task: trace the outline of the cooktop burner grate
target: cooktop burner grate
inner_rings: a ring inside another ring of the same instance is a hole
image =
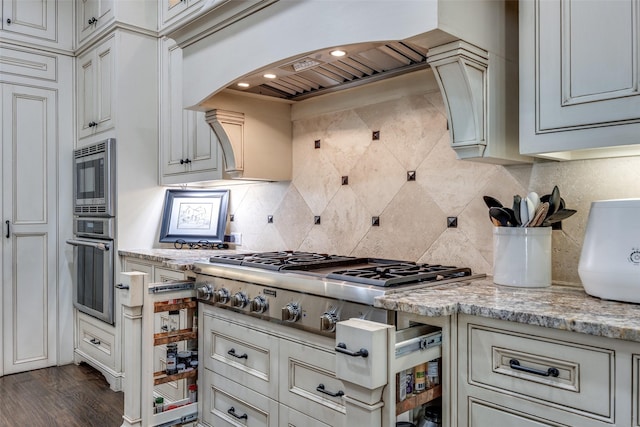
[[[210,262],[247,266],[272,270],[309,270],[327,267],[334,267],[352,265],[360,259],[353,257],[343,256],[296,251],[279,251],[272,252],[241,254],[231,254],[215,255],[210,258]]]
[[[431,282],[447,279],[459,278],[472,275],[470,268],[460,268],[449,266],[422,264],[402,263],[400,264],[395,264],[340,270],[329,273],[326,277],[332,279],[371,285],[385,287],[393,286],[406,283]]]
[[[277,251],[273,252],[215,255],[210,258],[210,262],[223,264],[238,265],[274,271],[306,272],[330,279],[382,287],[388,287],[411,283],[425,283],[448,279],[460,278],[471,275],[471,269],[431,264],[419,264],[411,262],[372,258],[363,258],[315,253],[300,251]]]

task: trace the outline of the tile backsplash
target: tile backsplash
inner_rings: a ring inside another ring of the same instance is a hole
[[[288,249],[397,259],[468,266],[476,272],[492,273],[492,228],[482,196],[491,195],[510,205],[513,195],[536,191],[541,195],[549,193],[557,184],[568,208],[577,209],[577,214],[563,222],[562,229],[553,232],[553,281],[579,284],[577,268],[591,200],[640,197],[640,157],[562,162],[536,160],[530,165],[503,166],[458,160],[449,145],[446,114],[439,90],[426,93],[407,96],[366,106],[295,120],[293,128],[293,181],[231,186],[230,212],[235,216],[229,230],[242,233],[243,249],[259,251]],[[447,228],[447,217],[457,217],[457,228]],[[415,170],[415,180],[408,180],[406,174]],[[379,226],[372,225],[372,217],[379,217]],[[372,138],[373,132],[379,132],[379,139]],[[343,185],[344,177],[348,177],[348,184]]]

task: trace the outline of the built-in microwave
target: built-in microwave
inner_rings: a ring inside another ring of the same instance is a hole
[[[74,150],[73,188],[74,198],[73,207],[75,216],[115,216],[116,211],[115,182],[116,177],[115,170],[115,139],[111,138],[106,140]]]

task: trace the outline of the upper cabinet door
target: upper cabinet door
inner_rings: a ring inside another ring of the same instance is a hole
[[[557,0],[527,0],[520,2],[520,143],[522,154],[543,154],[562,159],[596,157],[600,155],[589,149],[621,146],[640,143],[637,137],[640,127],[639,57],[640,47],[638,0],[596,1]],[[630,148],[616,148],[619,156]]]
[[[47,0],[6,0],[1,2],[2,12],[2,21],[0,25],[3,37],[49,46],[65,49],[72,49],[72,30],[70,26],[72,15],[72,3],[67,1]]]
[[[159,28],[163,28],[167,25],[172,25],[181,23],[188,15],[191,15],[196,12],[198,8],[193,6],[198,5],[202,5],[202,0],[160,0],[161,6]]]
[[[187,110],[182,107],[182,51],[172,39],[163,38],[162,42],[161,69],[161,92],[160,96],[161,110],[161,129],[160,168],[161,172],[160,181],[161,185],[177,184],[222,178],[222,159],[220,155],[218,139],[206,121],[203,112]]]
[[[113,0],[81,0],[77,2],[77,17],[76,21],[77,29],[78,43],[81,43],[95,32],[102,28],[110,22],[114,15],[114,7]]]
[[[78,115],[78,137],[81,139],[97,133],[105,131],[114,127],[113,95],[114,81],[114,45],[114,37],[112,36],[80,56],[77,61],[77,91],[78,103],[77,107]]]

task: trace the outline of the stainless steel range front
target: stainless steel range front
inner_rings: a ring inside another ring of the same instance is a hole
[[[393,314],[383,309],[373,307],[375,297],[399,290],[406,290],[477,277],[471,276],[471,269],[382,259],[364,258],[289,251],[243,254],[225,254],[211,257],[209,263],[195,263],[198,299],[203,302],[230,309],[246,314],[324,335],[333,336],[337,322],[351,318],[359,318],[387,324],[394,324]]]
[[[198,373],[204,396],[200,411],[204,426],[237,425],[239,418],[248,424],[271,425],[268,419],[276,417],[276,409],[267,403],[276,401],[278,425],[350,426],[389,427],[397,423],[397,408],[404,412],[411,411],[426,402],[425,396],[434,402],[448,386],[448,366],[443,364],[443,382],[421,397],[396,403],[395,398],[402,371],[430,361],[439,368],[443,345],[445,321],[428,324],[415,321],[403,314],[374,307],[374,299],[389,292],[414,289],[475,278],[470,269],[390,260],[286,251],[282,252],[219,255],[195,265],[199,312],[199,362],[203,368]]]

